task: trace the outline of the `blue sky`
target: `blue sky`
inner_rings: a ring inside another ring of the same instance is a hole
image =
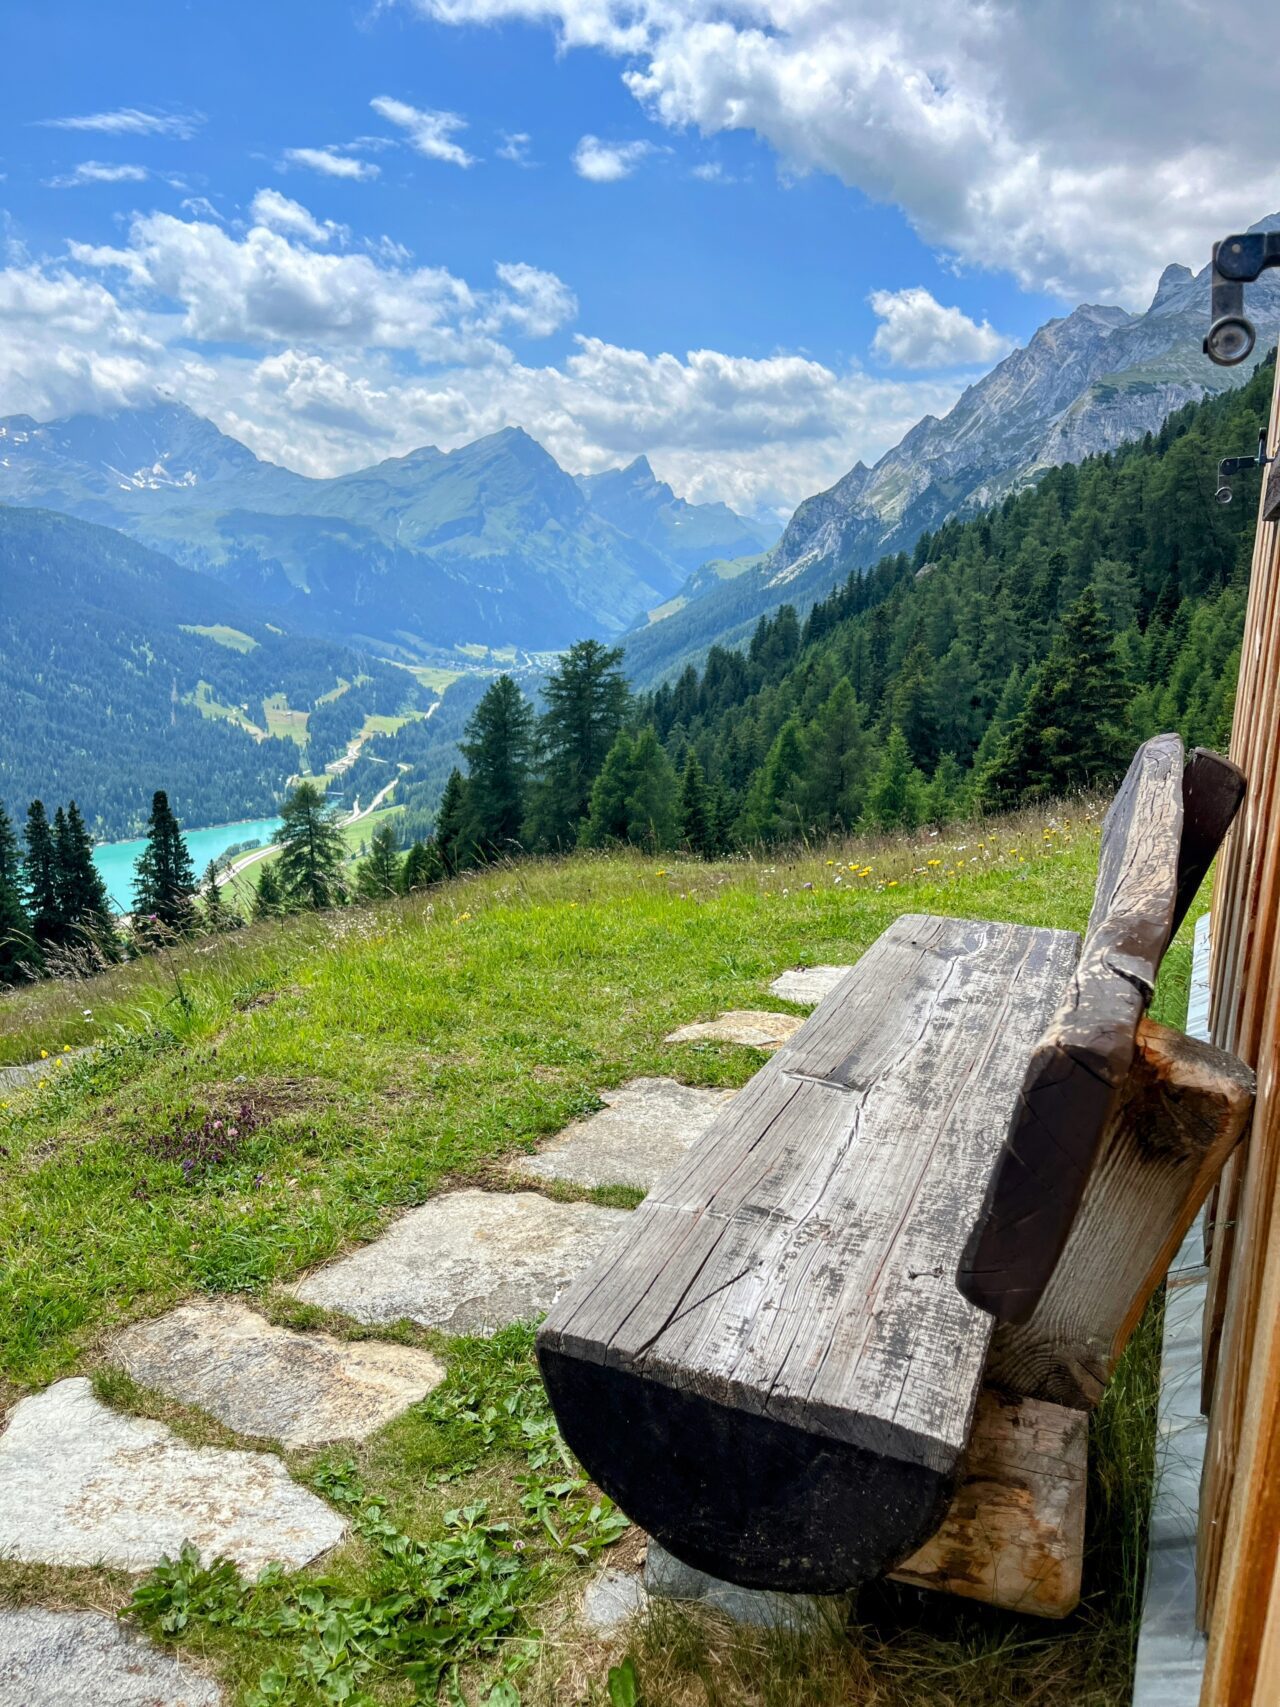
[[[574,468],[607,467],[642,451],[683,491],[781,511],[864,456],[872,459],[1048,317],[1085,298],[1142,305],[1167,259],[1203,264],[1211,232],[1280,204],[1280,178],[1213,110],[1228,73],[1238,119],[1270,91],[1229,56],[1231,29],[1277,30],[1228,0],[1215,37],[1177,0],[1130,8],[1135,32],[1159,9],[1168,40],[1140,69],[1102,0],[1009,12],[956,5],[906,3],[893,21],[861,0],[436,0],[198,5],[7,1],[0,58],[0,201],[9,245],[0,290],[0,408],[44,415],[178,394],[264,454],[319,473],[427,443],[453,444],[514,419]]]

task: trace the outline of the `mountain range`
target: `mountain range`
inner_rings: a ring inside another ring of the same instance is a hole
[[[721,504],[692,505],[677,497],[642,458],[623,469],[576,480],[522,429],[508,428],[448,453],[429,446],[348,475],[314,480],[263,460],[179,403],[161,403],[99,416],[79,415],[43,424],[22,416],[0,420],[0,502],[40,506],[118,529],[185,567],[222,581],[247,605],[302,629],[406,656],[424,658],[467,645],[555,650],[587,632],[614,634],[669,597],[706,558],[759,550],[769,537]]]
[[[660,679],[702,656],[711,642],[734,643],[764,614],[786,601],[804,611],[852,571],[869,567],[881,557],[914,547],[920,536],[950,518],[965,518],[1030,485],[1044,469],[1108,451],[1158,429],[1170,412],[1195,399],[1243,384],[1280,334],[1280,276],[1268,272],[1248,290],[1248,312],[1258,328],[1258,343],[1252,360],[1236,368],[1215,368],[1202,353],[1201,342],[1209,322],[1209,272],[1168,265],[1148,309],[1136,315],[1117,307],[1084,306],[1047,324],[962,395],[946,417],[926,416],[871,468],[859,462],[833,486],[801,503],[774,548],[755,558],[700,567],[675,599],[642,621],[626,641],[629,671],[639,682]],[[1279,214],[1252,229],[1280,229]],[[1214,470],[1206,470],[1207,491],[1212,492]]]

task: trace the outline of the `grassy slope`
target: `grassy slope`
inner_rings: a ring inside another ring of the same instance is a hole
[[[42,985],[0,1003],[0,1062],[26,1060],[95,1038],[105,1046],[83,1061],[49,1069],[45,1088],[1,1111],[0,1377],[9,1395],[100,1363],[106,1332],[199,1290],[261,1292],[377,1231],[391,1214],[458,1180],[503,1186],[493,1167],[594,1106],[597,1090],[638,1074],[671,1072],[691,1083],[740,1085],[760,1063],[752,1050],[660,1043],[672,1026],[735,1006],[774,1006],[766,981],[785,965],[854,959],[900,912],[921,910],[1082,928],[1090,904],[1097,851],[1094,826],[1033,818],[962,832],[933,844],[865,843],[785,860],[705,866],[621,856],[502,870],[443,887],[426,900],[285,922],[120,969],[88,985]],[[1123,1700],[1151,1438],[1152,1344],[1148,1330],[1095,1423],[1091,1600],[1061,1632],[939,1600],[878,1589],[859,1604],[874,1625],[797,1654],[771,1638],[729,1638],[706,1625],[650,1628],[637,1654],[658,1703],[973,1702],[1010,1699],[1093,1705]],[[440,1525],[443,1495],[430,1479],[450,1450],[448,1431],[416,1409],[357,1454],[365,1478],[417,1534]],[[249,1100],[267,1120],[241,1153],[194,1185],[147,1143]],[[545,1643],[523,1686],[525,1700],[593,1701],[601,1654],[565,1638]],[[1181,1019],[1189,967],[1189,926],[1168,956],[1155,1013]],[[495,1448],[466,1483],[501,1505],[511,1457]],[[70,1598],[125,1596],[123,1580],[76,1572],[62,1585]],[[261,1657],[252,1640],[223,1638],[223,1669],[242,1683]],[[34,1593],[32,1572],[1,1568],[13,1594]],[[355,1582],[370,1566],[355,1542],[342,1555]],[[482,1352],[444,1348],[461,1369]]]

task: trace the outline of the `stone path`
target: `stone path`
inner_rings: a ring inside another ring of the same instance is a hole
[[[533,1192],[495,1193],[465,1190],[445,1194],[401,1216],[380,1239],[321,1269],[290,1289],[303,1301],[339,1311],[365,1324],[384,1324],[403,1319],[456,1334],[491,1334],[501,1326],[543,1314],[582,1268],[592,1261],[629,1213],[585,1203],[556,1203]]]
[[[803,1024],[802,1017],[761,1010],[733,1010],[725,1013],[710,1021],[693,1023],[679,1028],[666,1036],[664,1040],[667,1044],[704,1041],[733,1043],[772,1052],[788,1040]]]
[[[538,1155],[518,1158],[510,1170],[519,1176],[533,1175],[586,1186],[627,1185],[648,1189],[679,1161],[733,1095],[733,1091],[690,1087],[668,1078],[637,1078],[617,1089],[600,1092],[607,1108],[571,1125],[544,1145]]]
[[[188,1446],[159,1422],[120,1415],[99,1402],[86,1378],[69,1378],[17,1403],[0,1438],[0,1556],[28,1562],[76,1566],[109,1565],[132,1571],[148,1570],[164,1555],[175,1556],[188,1540],[208,1558],[223,1553],[253,1576],[272,1561],[299,1568],[338,1543],[346,1528],[341,1518],[326,1503],[291,1480],[282,1462],[270,1454]]]
[[[771,981],[769,988],[777,997],[803,1005],[815,1006],[835,989],[852,967],[848,965],[821,965],[812,967],[787,970]]]
[[[175,1655],[159,1649],[127,1629],[116,1618],[96,1612],[53,1612],[37,1607],[0,1611],[0,1707],[220,1707],[224,1696],[218,1686]]]
[[[275,1326],[233,1298],[186,1304],[155,1320],[129,1328],[115,1341],[111,1357],[139,1382],[206,1411],[241,1434],[276,1439],[289,1448],[369,1435],[433,1389],[444,1378],[444,1367],[425,1350],[374,1341],[346,1342],[324,1334],[299,1332]]]

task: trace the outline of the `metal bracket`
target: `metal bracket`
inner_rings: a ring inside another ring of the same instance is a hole
[[[1244,313],[1244,285],[1257,279],[1265,269],[1280,265],[1280,232],[1258,232],[1230,236],[1215,244],[1213,249],[1211,283],[1211,326],[1203,344],[1205,354],[1219,366],[1237,365],[1247,359],[1256,343],[1256,329]]]
[[[1218,502],[1225,505],[1232,501],[1233,494],[1229,481],[1235,476],[1250,469],[1267,467],[1278,459],[1268,457],[1266,450],[1267,432],[1265,428],[1259,430],[1257,455],[1228,457],[1220,461],[1218,471],[1219,484],[1215,495]]]

